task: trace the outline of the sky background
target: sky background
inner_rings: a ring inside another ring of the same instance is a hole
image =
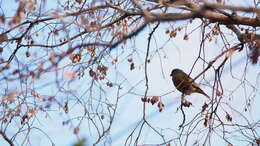
[[[151,62],[148,66],[149,87],[148,96],[160,96],[172,92],[162,97],[162,101],[166,105],[163,112],[158,112],[158,107],[147,104],[146,111],[148,122],[165,135],[167,140],[177,136],[179,132],[178,127],[182,120],[181,112],[176,110],[180,104],[180,92],[176,91],[171,80],[170,73],[173,68],[179,68],[189,73],[194,62],[198,56],[201,39],[200,33],[200,29],[192,31],[200,25],[200,22],[195,20],[192,24],[182,21],[172,24],[175,27],[184,25],[188,25],[186,32],[192,32],[189,36],[189,40],[183,40],[184,32],[179,32],[176,38],[169,39],[165,32],[169,25],[167,24],[161,24],[154,34],[151,44]],[[122,95],[119,101],[117,112],[110,132],[107,139],[103,141],[106,145],[119,146],[123,144],[130,133],[142,118],[142,108],[143,104],[137,94],[143,95],[145,90],[144,81],[138,84],[144,77],[144,61],[148,35],[152,28],[156,24],[151,24],[137,36],[135,40],[128,40],[123,54],[118,59],[120,63],[116,66],[109,68],[108,77],[114,83],[119,83],[123,80],[128,79],[122,83],[122,89],[118,95]],[[255,96],[250,109],[252,112],[243,112],[246,105],[246,97],[251,92],[252,88],[240,86],[241,82],[234,77],[241,79],[244,75],[248,81],[259,89],[259,64],[255,65],[248,64],[245,60],[247,53],[245,49],[240,53],[235,52],[226,65],[222,77],[222,81],[225,92],[223,100],[227,102],[251,120],[256,121],[260,120],[258,104],[260,96],[259,92],[254,95],[250,95],[249,97]],[[88,127],[89,122],[84,121],[81,125],[78,137],[73,134],[74,125],[64,126],[60,122],[81,115],[82,107],[72,104],[70,107],[70,114],[66,115],[63,111],[57,111],[58,107],[53,107],[53,111],[49,111],[48,114],[44,113],[38,113],[36,117],[35,127],[43,129],[45,134],[41,133],[37,130],[32,130],[30,137],[32,145],[51,145],[50,140],[46,137],[50,137],[56,146],[69,146],[76,142],[78,138],[86,138],[88,145],[92,144],[97,138],[95,132],[91,133],[92,129]],[[57,92],[55,85],[46,86],[46,84],[54,82],[53,72],[42,76],[40,80],[35,82],[36,87],[41,94],[48,95]],[[208,100],[200,94],[194,94],[187,97],[193,104],[190,108],[185,108],[188,121],[197,113],[201,110],[201,106]],[[223,45],[218,37],[210,42],[206,42],[205,51],[207,61],[211,60],[222,51]],[[77,96],[87,96],[84,91],[89,82],[88,77],[87,76],[76,80],[69,86],[73,90],[77,91]],[[157,143],[162,141],[158,135],[153,132],[150,128],[145,127],[142,133],[142,139],[139,143]],[[209,81],[209,85],[201,78],[196,80],[207,94],[211,94],[211,86],[214,80],[214,71],[211,69],[205,73],[205,79]],[[1,0],[1,11],[11,17],[16,9],[16,2],[9,0]],[[199,61],[190,75],[195,78],[203,69],[203,62]],[[116,89],[105,88],[106,92],[106,97],[113,103],[115,99]],[[231,113],[234,123],[238,122],[245,123],[238,113]],[[132,58],[137,68],[130,72],[130,63],[124,58],[129,58],[129,54]],[[213,146],[224,145],[223,140],[220,141],[218,136],[214,136],[216,141],[212,143]],[[56,7],[54,1],[47,1],[46,5],[46,9],[51,9]],[[111,57],[121,53],[120,46],[111,51]],[[219,111],[224,117],[225,113],[224,110],[231,111],[224,104]],[[249,5],[248,1],[241,0],[231,4],[237,5],[246,3],[245,6]],[[224,33],[229,34],[231,42],[236,42],[230,31]],[[236,145],[243,145],[243,141],[232,141]],[[60,66],[67,64],[69,60],[64,59]],[[238,89],[230,96],[228,90],[232,91],[238,87]],[[6,144],[0,137],[0,145],[6,145]],[[132,48],[136,49],[138,53],[129,52]],[[133,87],[131,93],[123,95]],[[243,71],[247,65],[247,72]],[[10,135],[15,134],[10,130]],[[1,55],[6,57],[8,53]],[[20,135],[22,141],[24,135]],[[65,98],[73,98],[71,97],[65,97],[61,95]],[[224,26],[220,27],[225,30]]]

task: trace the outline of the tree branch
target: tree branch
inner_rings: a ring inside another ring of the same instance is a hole
[[[2,131],[0,131],[0,134],[3,138],[10,146],[14,146],[14,145],[11,139],[8,138],[6,134]]]

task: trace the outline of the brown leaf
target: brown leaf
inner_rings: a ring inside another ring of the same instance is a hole
[[[31,79],[35,79],[35,73],[31,71],[30,71],[29,75],[33,78]]]
[[[151,103],[152,105],[158,102],[159,101],[159,97],[157,96],[153,96],[151,99]]]
[[[165,105],[161,102],[160,102],[157,104],[158,108],[163,108],[164,106]]]
[[[68,102],[65,102],[65,104],[63,108],[65,113],[68,114],[69,110],[68,106]]]
[[[5,23],[5,19],[6,20],[4,15],[0,15],[0,21],[1,23]]]
[[[22,126],[24,124],[26,119],[28,119],[28,117],[27,112],[22,118],[21,122]]]
[[[158,109],[159,107],[159,112],[163,112],[162,111],[164,107],[164,104],[161,102],[160,101],[157,105]]]
[[[134,70],[135,68],[135,67],[134,63],[131,63],[130,66],[130,70]]]
[[[226,52],[227,57],[231,57],[233,55],[234,51],[234,49],[232,48],[230,49]]]
[[[96,48],[95,49],[94,45],[88,45],[87,48],[88,51],[93,52],[94,52]]]
[[[16,95],[17,97],[17,92],[15,91],[11,91],[13,92],[8,93],[2,100],[5,100],[10,102],[14,102]],[[0,100],[0,101],[1,101],[1,100]]]
[[[189,40],[189,38],[187,34],[185,34],[183,38],[183,40]]]
[[[252,64],[257,64],[258,61],[260,56],[260,47],[256,47],[258,48],[255,48],[251,51],[250,56],[250,57]]]
[[[74,0],[79,4],[81,4],[82,0]]]
[[[225,115],[226,120],[231,122],[232,120],[232,118],[230,114],[226,113],[226,117]]]
[[[184,107],[189,107],[193,104],[190,102],[185,100],[182,104]]]
[[[32,96],[40,99],[41,98],[43,97],[39,95],[36,91],[32,91],[31,94]]]
[[[204,105],[202,107],[202,112],[204,112],[208,106],[208,104],[204,103]]]
[[[134,60],[132,58],[128,58],[127,62],[128,61],[130,63]]]
[[[97,27],[98,26],[96,21],[92,21],[90,24],[91,27]]]
[[[77,75],[74,71],[70,70],[65,70],[64,75],[64,79],[73,79],[77,77]]]
[[[116,64],[118,60],[117,59],[113,59],[112,62],[112,64]]]
[[[142,103],[143,102],[147,102],[147,97],[143,97],[145,98],[141,98]]]
[[[204,123],[203,123],[206,128],[208,125],[208,119],[205,118]]]
[[[177,30],[180,31],[184,28],[181,27],[178,27]]]
[[[31,117],[37,114],[37,110],[31,109],[29,109],[27,114],[29,118],[30,117]]]
[[[165,32],[166,34],[170,34],[168,33],[170,32],[168,28]]]
[[[108,82],[105,84],[109,87],[113,87],[113,83],[109,82]]]
[[[103,65],[99,65],[97,68],[98,71],[103,74],[107,74],[106,73],[108,69],[109,68]]]
[[[0,36],[0,44],[5,41],[8,40],[8,37],[6,33],[2,34]]]
[[[11,73],[14,75],[20,73],[20,70],[18,69],[15,70]]]
[[[57,55],[56,54],[52,52],[50,55],[50,58],[49,59],[51,63],[55,64],[56,62],[56,57]]]
[[[75,127],[73,130],[73,133],[77,135],[79,133],[80,129],[79,127]]]
[[[95,72],[91,69],[90,68],[89,75],[92,77],[96,77],[96,72]]]
[[[177,33],[177,31],[176,30],[172,30],[170,33],[170,37],[176,37]]]
[[[80,62],[81,58],[81,54],[79,53],[78,53],[74,55],[70,58],[73,63],[75,63]]]
[[[103,120],[105,117],[106,116],[102,115],[99,117]]]

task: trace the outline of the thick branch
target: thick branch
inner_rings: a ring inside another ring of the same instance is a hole
[[[226,27],[233,31],[236,35],[238,39],[241,43],[245,41],[246,37],[247,39],[249,34],[250,35],[251,34],[241,33],[239,29],[238,29],[233,25],[226,25]],[[260,40],[260,35],[259,34],[255,34],[254,38],[257,40]]]
[[[219,23],[228,25],[235,24],[241,25],[256,26],[254,27],[260,26],[260,21],[257,17],[255,18],[248,17],[235,15],[231,17],[221,13],[214,11],[217,10],[221,10],[225,9],[233,11],[240,11],[256,13],[260,13],[260,9],[258,9],[250,7],[246,8],[247,7],[237,7],[225,5],[210,3],[205,3],[201,5],[185,0],[182,0],[185,2],[181,5],[187,8],[184,10],[187,10],[191,12],[191,14],[187,13],[171,13],[156,15],[159,16],[155,18],[154,21],[158,21],[161,20],[165,21],[182,20],[190,19],[195,18],[203,18],[208,19],[212,22],[219,22]],[[176,8],[175,2],[172,4],[170,3],[171,1],[164,0],[166,1],[165,5],[169,6],[170,7]],[[159,3],[159,0],[152,0],[153,3],[154,2]],[[150,1],[152,1],[151,0],[147,0]]]
[[[14,146],[14,145],[11,139],[8,138],[6,134],[2,131],[0,131],[0,134],[3,138],[10,146]]]
[[[207,10],[205,11],[203,11],[199,13],[201,17],[208,19],[214,22],[218,22],[222,24],[236,24],[241,25],[256,26],[254,27],[258,26],[259,28],[260,24],[260,21],[258,19],[254,18],[247,17],[243,16],[233,16],[231,19],[230,17],[223,14],[222,14],[215,12]]]
[[[207,10],[203,10],[198,12],[182,13],[175,13],[157,14],[153,14],[154,18],[149,20],[154,21],[169,21],[184,20],[198,18],[204,18],[208,19],[213,22],[219,22],[219,23],[228,25],[229,24],[235,24],[253,26],[260,26],[260,22],[255,18],[246,17],[242,16],[235,16],[231,18],[223,14]]]

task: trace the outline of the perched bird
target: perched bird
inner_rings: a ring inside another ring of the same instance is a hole
[[[208,98],[210,99],[210,97],[201,89],[199,87],[194,81],[193,83],[193,79],[188,75],[186,73],[179,69],[173,69],[170,75],[171,77],[172,75],[172,79],[173,83],[177,90],[181,92],[186,95],[189,95],[193,93],[198,93],[202,94]]]

